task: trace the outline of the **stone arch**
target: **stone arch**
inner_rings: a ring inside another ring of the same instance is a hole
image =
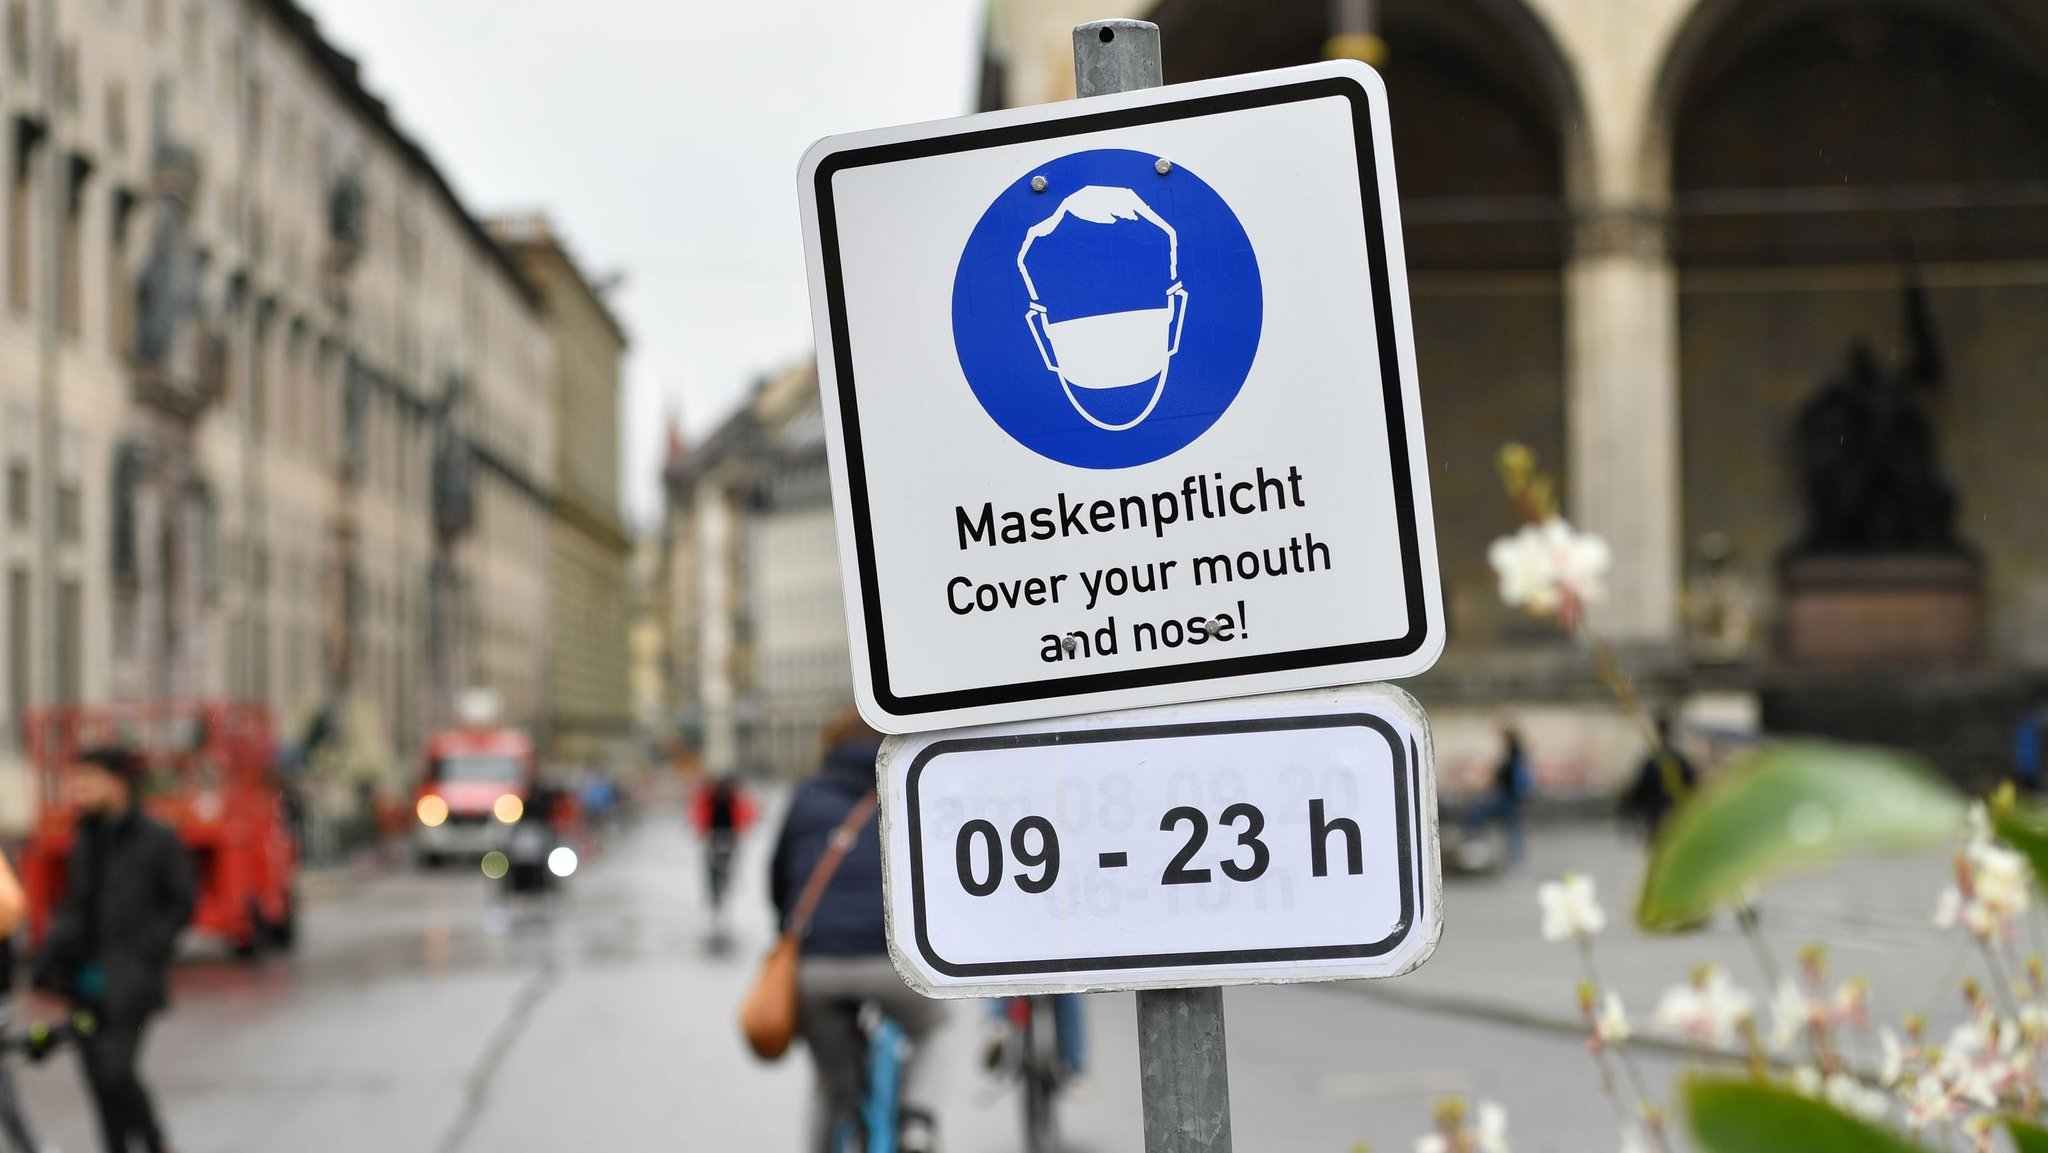
[[[1379,34],[1389,49],[1381,71],[1388,85],[1449,624],[1454,651],[1510,640],[1548,641],[1556,635],[1501,608],[1484,556],[1488,540],[1513,526],[1492,462],[1497,446],[1510,439],[1531,443],[1552,467],[1564,465],[1566,424],[1564,270],[1572,252],[1572,204],[1592,179],[1586,118],[1577,77],[1544,20],[1522,0],[1378,0]],[[1329,0],[1160,0],[1145,17],[1161,25],[1166,80],[1176,82],[1311,63],[1322,59],[1332,30]]]
[[[1805,527],[1791,440],[1800,408],[1824,380],[1840,371],[1852,341],[1867,340],[1882,359],[1898,364],[1911,354],[1901,305],[1908,280],[1922,282],[1946,372],[1930,403],[1946,473],[1961,493],[1960,534],[1984,556],[1989,643],[1999,659],[2048,667],[2048,540],[2038,529],[2037,495],[2048,480],[2037,432],[2048,423],[2038,368],[2048,357],[2048,151],[2048,8],[2018,0],[1703,0],[1681,28],[1665,58],[1644,158],[1651,187],[1670,189],[1672,249],[1677,268],[1684,536],[1690,545],[1715,532],[1734,542],[1768,621],[1777,593],[1774,561]]]

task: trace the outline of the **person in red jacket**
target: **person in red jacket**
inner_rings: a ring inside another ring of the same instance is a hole
[[[706,778],[692,796],[690,811],[691,826],[706,841],[708,890],[714,918],[722,912],[738,840],[754,823],[756,812],[754,801],[742,785],[728,773]]]

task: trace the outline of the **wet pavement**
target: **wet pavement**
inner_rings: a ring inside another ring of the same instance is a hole
[[[710,948],[698,850],[673,812],[657,811],[590,862],[549,906],[509,906],[473,868],[316,878],[309,891],[301,949],[293,958],[191,960],[176,973],[177,1005],[150,1038],[145,1060],[177,1148],[192,1153],[731,1149],[797,1153],[810,1077],[802,1051],[766,1066],[744,1053],[734,1011],[770,933],[761,880],[763,839],[745,845],[729,950]],[[1363,1137],[1377,1150],[1406,1150],[1427,1125],[1429,1100],[1442,1093],[1482,1094],[1507,1105],[1518,1149],[1601,1150],[1617,1146],[1613,1118],[1580,1040],[1545,1023],[1570,1020],[1571,953],[1539,942],[1531,890],[1540,875],[1568,863],[1620,876],[1635,851],[1603,833],[1560,831],[1536,837],[1534,869],[1504,881],[1453,886],[1443,953],[1415,979],[1378,985],[1234,989],[1226,995],[1237,1147],[1247,1150],[1347,1153]],[[1062,1123],[1074,1153],[1139,1149],[1134,1013],[1128,995],[1089,999],[1091,1075],[1062,1101]],[[931,1058],[941,1066],[941,1125],[950,1153],[1011,1153],[1018,1148],[1016,1095],[979,1072],[980,1009],[961,1004]],[[68,1058],[22,1072],[25,1096],[38,1123],[70,1153],[95,1148],[74,1065]],[[1690,958],[1741,955],[1718,933],[1680,945],[1633,945],[1618,931],[1612,968],[1633,992],[1679,980]],[[1669,1086],[1674,1061],[1652,1061],[1651,1083]],[[1814,902],[1854,912],[1822,883]]]

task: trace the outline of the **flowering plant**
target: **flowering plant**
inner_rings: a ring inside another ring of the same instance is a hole
[[[1772,744],[1689,796],[1612,647],[1592,635],[1586,611],[1604,598],[1611,552],[1600,538],[1576,530],[1556,510],[1553,486],[1527,449],[1511,444],[1501,454],[1500,471],[1523,524],[1488,550],[1504,603],[1555,622],[1593,647],[1597,674],[1643,731],[1679,806],[1652,844],[1634,919],[1647,932],[1679,929],[1731,910],[1752,947],[1767,997],[1760,999],[1724,963],[1709,961],[1662,993],[1646,1027],[1704,1054],[1736,1058],[1748,1069],[1746,1078],[1690,1076],[1669,1109],[1639,1070],[1631,1048],[1642,1034],[1619,993],[1600,980],[1594,942],[1610,924],[1590,877],[1569,874],[1537,889],[1542,937],[1577,949],[1583,968],[1576,999],[1589,1051],[1615,1110],[1622,1153],[1670,1153],[1672,1116],[1684,1117],[1698,1146],[1713,1153],[1798,1149],[1803,1153],[1909,1153],[1930,1147],[1991,1153],[2001,1131],[2019,1153],[2048,1153],[2041,1070],[2048,1057],[2048,922],[2036,895],[2048,870],[2048,812],[2020,804],[2009,789],[1969,807],[1923,765],[1897,752],[1814,743]],[[1832,861],[1851,851],[1917,849],[1957,837],[1950,884],[1936,899],[1932,923],[1957,934],[1976,955],[1982,971],[1961,981],[1957,1020],[1939,1035],[1924,1016],[1907,1015],[1895,1026],[1877,1024],[1869,982],[1833,975],[1825,947],[1807,944],[1790,967],[1779,962],[1762,930],[1756,904],[1770,880],[1792,869]],[[1506,1115],[1487,1105],[1470,1117],[1459,1102],[1444,1102],[1416,1153],[1496,1153],[1507,1148]],[[2021,949],[2029,935],[2040,952]]]

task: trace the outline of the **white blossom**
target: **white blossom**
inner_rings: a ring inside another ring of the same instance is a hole
[[[1915,1081],[1906,1095],[1906,1122],[1910,1129],[1917,1130],[1946,1121],[1959,1113],[1960,1109],[1939,1076],[1932,1073],[1924,1073]]]
[[[1415,1153],[1449,1153],[1450,1147],[1448,1140],[1440,1134],[1425,1134],[1415,1141]]]
[[[1814,1006],[1791,979],[1781,980],[1770,1002],[1773,1024],[1767,1043],[1772,1051],[1782,1051],[1805,1035],[1815,1022]]]
[[[1898,1084],[1904,1071],[1906,1054],[1895,1031],[1887,1027],[1879,1032],[1880,1057],[1879,1080],[1884,1086],[1891,1087]]]
[[[1600,1003],[1594,1026],[1596,1038],[1604,1045],[1616,1045],[1624,1043],[1633,1035],[1633,1025],[1628,1017],[1623,1003],[1618,994],[1611,990],[1606,992]]]
[[[1498,578],[1500,595],[1505,604],[1538,615],[1555,614],[1569,597],[1581,604],[1594,604],[1606,597],[1605,576],[1612,563],[1612,551],[1605,540],[1594,534],[1577,532],[1564,518],[1555,516],[1539,524],[1526,525],[1512,535],[1496,539],[1489,548],[1488,559]]]
[[[1821,1096],[1831,1105],[1841,1111],[1865,1120],[1874,1122],[1883,1120],[1889,1112],[1889,1097],[1883,1092],[1864,1085],[1853,1077],[1843,1073],[1836,1073],[1829,1076],[1824,1083]]]
[[[1956,863],[1957,881],[1940,894],[1933,922],[1940,928],[1962,927],[1978,940],[1988,942],[2013,935],[2015,921],[2025,913],[2031,901],[2031,869],[2023,856],[1996,843],[1981,802],[1969,809],[1969,832],[1966,844]]]
[[[1993,1020],[1984,1023],[1972,1022],[1954,1028],[1932,1073],[1944,1082],[1950,1097],[1970,1102],[1983,1109],[1995,1109],[2004,1091],[2028,1078],[2030,1073],[2028,1055],[2018,1050],[2018,1030]]]
[[[1721,1048],[1731,1045],[1742,1022],[1753,1017],[1754,1000],[1751,995],[1732,984],[1725,970],[1718,965],[1709,965],[1702,968],[1693,981],[1669,988],[1662,997],[1652,1018],[1659,1027],[1679,1032],[1696,1043]]]
[[[1790,1087],[1796,1092],[1809,1097],[1819,1097],[1823,1087],[1823,1078],[1817,1067],[1809,1064],[1801,1064],[1793,1069],[1789,1075]]]
[[[1507,1137],[1507,1122],[1504,1108],[1492,1101],[1482,1101],[1478,1107],[1473,1135],[1478,1153],[1510,1153]]]
[[[1538,899],[1542,914],[1542,935],[1546,941],[1557,942],[1576,937],[1589,937],[1602,931],[1606,923],[1606,915],[1597,902],[1594,881],[1584,874],[1568,874],[1560,881],[1542,883],[1538,889]]]

